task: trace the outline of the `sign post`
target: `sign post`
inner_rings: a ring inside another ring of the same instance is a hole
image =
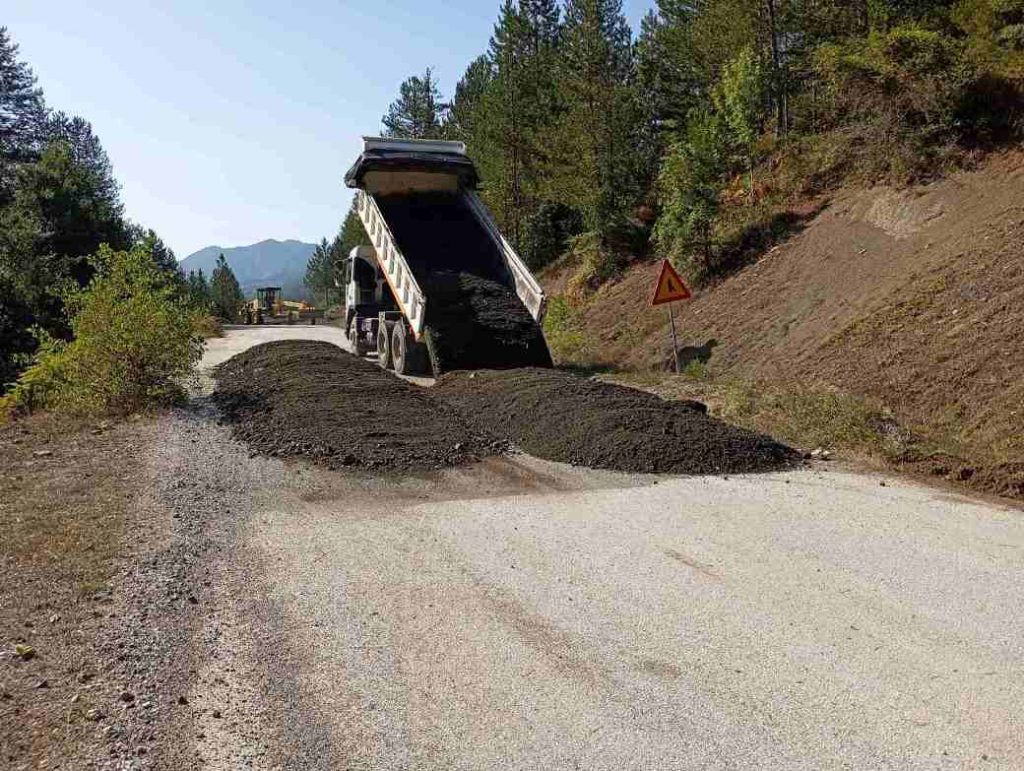
[[[667,304],[670,321],[674,370],[678,374],[680,369],[679,365],[678,348],[673,309],[671,303],[681,300],[692,298],[692,294],[685,282],[668,260],[664,260],[651,303],[652,306]]]

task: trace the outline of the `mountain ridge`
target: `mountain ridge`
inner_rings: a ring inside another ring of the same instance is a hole
[[[249,245],[226,247],[218,245],[210,245],[196,251],[179,261],[179,265],[184,273],[200,269],[209,279],[220,253],[224,255],[246,296],[251,295],[258,286],[280,286],[287,298],[308,298],[308,291],[303,282],[307,262],[316,245],[296,239],[281,239],[268,238]]]

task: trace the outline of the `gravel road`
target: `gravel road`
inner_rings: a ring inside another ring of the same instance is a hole
[[[1019,510],[981,503],[900,480],[833,470],[806,470],[759,476],[676,478],[587,471],[516,455],[431,474],[378,477],[251,457],[217,422],[200,413],[166,418],[160,464],[175,482],[165,493],[188,521],[210,521],[195,573],[201,617],[190,643],[189,718],[178,725],[175,767],[403,769],[1024,769],[1024,518]],[[231,331],[210,359],[243,342]]]

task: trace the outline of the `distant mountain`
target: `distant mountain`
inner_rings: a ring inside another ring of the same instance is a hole
[[[199,250],[180,261],[180,267],[187,275],[188,271],[201,269],[209,279],[219,255],[223,254],[239,282],[246,297],[252,296],[256,287],[271,286],[281,286],[286,299],[306,298],[309,294],[303,283],[307,261],[315,248],[314,244],[291,240],[281,241],[270,239],[249,246],[231,247],[209,246]]]

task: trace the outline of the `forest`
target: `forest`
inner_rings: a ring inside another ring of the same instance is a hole
[[[138,408],[182,397],[181,381],[198,359],[201,336],[211,331],[212,316],[234,319],[242,299],[236,279],[223,259],[212,276],[183,275],[174,254],[154,231],[127,219],[111,163],[87,119],[50,108],[30,66],[20,59],[17,45],[6,28],[0,26],[0,421],[10,409],[29,411],[37,407],[63,407],[73,412],[110,412],[126,414]]]
[[[1024,0],[660,0],[634,33],[624,16],[620,0],[507,0],[499,7],[492,37],[447,94],[429,67],[405,80],[382,120],[386,136],[463,140],[483,179],[482,195],[510,240],[535,270],[569,253],[583,266],[576,284],[593,287],[616,275],[632,260],[655,256],[670,258],[699,284],[734,269],[787,235],[799,217],[793,210],[846,182],[907,184],[971,165],[987,150],[1019,138],[1024,57]],[[334,245],[357,243],[361,233],[351,211]]]

